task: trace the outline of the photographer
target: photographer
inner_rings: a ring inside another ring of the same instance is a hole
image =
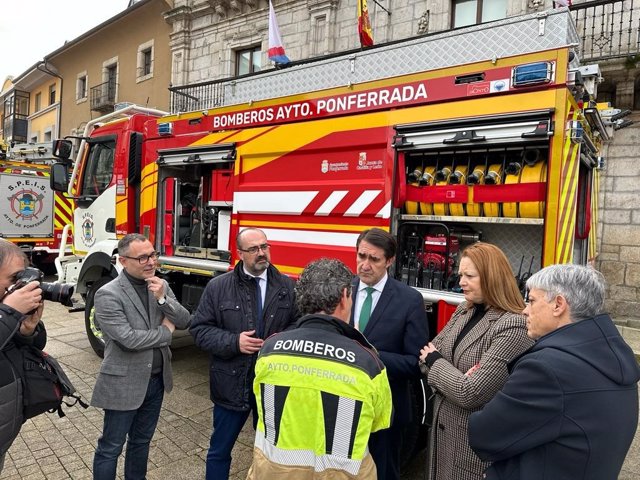
[[[40,321],[43,310],[42,292],[36,280],[18,288],[13,287],[20,273],[23,272],[28,263],[25,255],[16,245],[0,238],[0,407],[0,473],[4,465],[5,454],[18,434],[23,422],[21,390],[18,383],[20,381],[13,365],[21,362],[17,357],[19,352],[15,345],[29,343],[40,349],[44,348],[46,341],[46,332],[44,326]]]

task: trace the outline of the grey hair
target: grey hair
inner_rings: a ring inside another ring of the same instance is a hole
[[[129,250],[130,244],[136,241],[143,242],[149,240],[144,235],[137,233],[131,233],[126,235],[120,239],[117,246],[118,254],[122,256],[127,254]]]
[[[347,288],[347,295],[351,295],[351,283],[353,279],[353,274],[345,264],[335,259],[322,258],[308,264],[300,276],[295,287],[296,299],[300,312],[305,315],[322,312],[329,314],[333,314],[341,299],[345,288]]]
[[[7,261],[15,256],[22,258],[25,262],[25,267],[28,263],[27,258],[25,253],[15,244],[4,239],[0,239],[0,267],[4,266]]]
[[[591,267],[569,264],[547,266],[531,276],[526,283],[527,289],[538,289],[546,292],[546,300],[550,301],[558,295],[564,297],[569,307],[571,321],[574,322],[590,318],[602,312],[604,307],[605,289],[605,281],[603,275],[598,271]]]

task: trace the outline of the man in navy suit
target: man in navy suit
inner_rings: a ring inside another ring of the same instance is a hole
[[[402,448],[402,432],[404,426],[414,420],[411,415],[410,380],[420,378],[418,363],[419,351],[428,340],[428,328],[423,299],[419,292],[389,276],[387,270],[394,261],[398,244],[391,234],[378,228],[362,231],[357,240],[357,278],[354,284],[354,297],[352,317],[352,324],[359,329],[377,350],[387,370],[392,393],[394,416],[391,427],[370,435],[369,448],[377,467],[379,480],[396,480],[400,478],[400,452]]]

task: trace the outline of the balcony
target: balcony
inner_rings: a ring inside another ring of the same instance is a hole
[[[114,82],[106,82],[90,88],[90,107],[92,111],[97,111],[103,113],[108,113],[113,111],[115,106],[116,94],[118,88],[118,84]]]
[[[581,40],[580,55],[582,62],[590,63],[602,60],[633,57],[640,53],[640,2],[625,0],[596,0],[570,6],[570,10],[575,21],[576,29]]]
[[[224,95],[224,84],[219,81],[215,81],[177,87],[170,87],[170,112],[181,112],[212,108],[223,105]]]

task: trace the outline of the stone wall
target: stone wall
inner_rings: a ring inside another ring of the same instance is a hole
[[[599,231],[600,235],[600,251],[596,266],[604,275],[608,283],[607,310],[615,316],[640,316],[640,310],[640,163],[638,159],[640,140],[640,111],[626,118],[638,122],[615,132],[614,138],[606,153],[606,167],[601,183],[600,202],[601,206]]]

